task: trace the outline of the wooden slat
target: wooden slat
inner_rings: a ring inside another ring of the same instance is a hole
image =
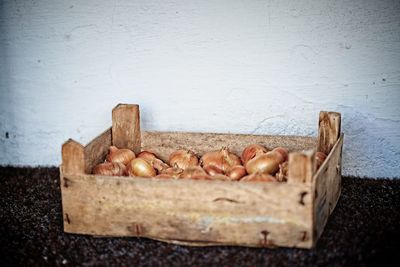
[[[127,148],[132,150],[136,153],[140,153],[141,139],[140,124],[140,120],[139,105],[131,104],[118,104],[112,111],[112,143],[119,148]]]
[[[85,172],[89,174],[89,173],[93,173],[92,172],[93,167],[102,162],[105,160],[105,156],[107,155],[109,147],[111,146],[111,128],[109,128],[86,145],[84,149],[85,153]]]
[[[316,242],[322,233],[329,216],[335,208],[341,193],[341,162],[342,158],[343,134],[342,134],[330,153],[320,168],[315,175],[313,184],[314,208],[314,218],[313,222],[314,226],[313,239]]]
[[[288,167],[289,165],[288,174],[288,182],[290,183],[294,182],[295,183],[311,183],[316,170],[315,159],[315,150],[310,150],[306,151],[298,152],[293,152],[289,154],[289,160]]]
[[[336,143],[340,135],[341,131],[341,114],[336,112],[321,111],[319,115],[319,122],[318,145],[318,151],[324,152],[327,156],[332,148]]]
[[[317,143],[315,137],[283,136],[254,135],[238,134],[206,133],[184,132],[157,132],[150,131],[146,132],[142,132],[142,150],[146,150],[151,151],[158,155],[163,161],[168,161],[169,155],[174,151],[178,149],[191,149],[199,156],[200,156],[207,152],[220,149],[223,147],[227,147],[235,154],[240,155],[245,147],[250,144],[257,143],[265,146],[271,150],[276,147],[281,146],[285,147],[291,151],[298,151],[308,149],[314,149]]]
[[[85,161],[84,148],[81,144],[76,141],[72,139],[67,140],[62,146],[62,168],[64,173],[85,173]]]
[[[223,245],[266,246],[288,246],[311,247],[312,211],[311,186],[303,184],[271,183],[247,183],[241,182],[159,179],[151,178],[105,177],[90,175],[65,175],[63,179],[68,180],[68,187],[63,187],[64,228],[66,232],[96,235],[115,236],[140,236],[161,239],[171,242],[188,242],[194,245]]]

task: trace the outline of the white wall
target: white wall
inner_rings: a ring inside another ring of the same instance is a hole
[[[330,1],[326,0],[280,1],[162,1],[97,0],[93,1],[16,0],[0,2],[0,164],[27,165],[57,165],[60,161],[60,149],[62,142],[71,137],[84,143],[91,139],[111,124],[111,108],[120,102],[141,104],[143,129],[301,135],[316,135],[318,112],[323,109],[342,112],[345,136],[344,159],[344,174],[374,177],[400,177],[400,22],[400,1]]]

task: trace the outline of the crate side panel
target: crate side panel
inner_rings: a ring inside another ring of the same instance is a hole
[[[109,128],[86,145],[84,149],[85,155],[85,169],[86,173],[91,173],[94,166],[104,161],[105,157],[107,154],[112,141],[111,138],[111,128]]]
[[[314,204],[314,239],[315,243],[321,235],[325,226],[329,216],[333,211],[339,199],[341,191],[341,165],[343,141],[343,134],[342,134],[325,161],[316,174],[314,179],[314,190],[313,194],[315,199]]]
[[[186,242],[208,243],[253,246],[288,246],[311,247],[312,214],[311,187],[304,185],[293,185],[277,183],[262,184],[258,183],[240,183],[216,181],[168,180],[118,177],[102,177],[90,175],[67,175],[68,187],[63,188],[63,203],[64,215],[68,213],[68,220],[64,219],[65,232],[112,236],[140,236],[153,238]]]
[[[317,144],[317,139],[313,137],[285,136],[252,135],[238,134],[199,133],[182,132],[142,132],[142,150],[148,150],[155,153],[166,162],[170,154],[177,149],[192,149],[199,157],[207,152],[220,149],[223,147],[227,147],[233,152],[238,155],[240,155],[246,146],[253,143],[258,143],[265,146],[269,149],[272,149],[278,146],[286,147],[290,151],[297,151],[307,149],[315,149]]]

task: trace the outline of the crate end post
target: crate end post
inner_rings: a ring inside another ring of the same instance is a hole
[[[68,139],[67,141],[62,144],[62,168],[61,168],[63,173],[85,173],[85,159],[84,146],[78,142],[72,139]]]
[[[119,148],[127,148],[132,150],[136,153],[140,153],[141,143],[140,120],[140,114],[139,105],[135,104],[118,104],[112,111],[112,144]]]
[[[318,143],[317,150],[324,153],[328,155],[339,138],[341,133],[341,114],[337,112],[320,111],[319,116],[318,139]]]

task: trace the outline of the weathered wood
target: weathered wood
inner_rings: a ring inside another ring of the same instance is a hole
[[[112,144],[119,148],[127,148],[132,150],[136,153],[140,152],[141,141],[140,122],[140,118],[139,105],[129,104],[118,104],[112,111]]]
[[[142,133],[142,150],[147,150],[153,152],[164,161],[168,161],[169,155],[174,151],[178,149],[192,149],[199,157],[207,152],[220,149],[223,147],[227,147],[235,154],[240,155],[245,147],[250,144],[257,143],[262,145],[271,150],[276,147],[281,146],[285,147],[290,151],[297,151],[316,148],[316,137],[282,136],[260,135],[232,134],[212,133],[175,132],[153,132],[149,131]]]
[[[92,173],[92,171],[93,167],[100,163],[104,161],[107,154],[112,141],[111,138],[111,128],[109,128],[101,134],[94,139],[84,147],[85,161],[85,173]]]
[[[314,137],[246,135],[238,134],[195,133],[175,132],[143,132],[140,139],[140,124],[139,107],[135,105],[118,105],[113,111],[113,126],[84,147],[73,140],[66,141],[62,149],[63,162],[60,171],[61,186],[64,220],[64,231],[71,233],[89,234],[96,236],[141,236],[177,244],[196,246],[222,245],[261,246],[271,247],[280,246],[309,248],[315,245],[324,228],[329,215],[333,210],[339,198],[341,182],[341,154],[343,142],[343,135],[335,142],[336,131],[340,131],[340,114],[332,112],[321,112],[318,142]],[[84,172],[90,173],[93,166],[103,161],[111,142],[118,147],[133,149],[137,154],[140,148],[154,152],[163,160],[167,160],[171,152],[181,148],[190,149],[200,156],[206,152],[226,147],[239,156],[246,145],[253,143],[258,143],[270,149],[279,146],[284,146],[290,150],[288,183],[251,183],[228,181],[184,180],[122,177],[109,177],[84,174]],[[318,149],[330,155],[315,174],[315,159],[314,152],[308,153],[298,152],[305,150],[314,150],[318,143]]]
[[[224,244],[254,246],[287,246],[308,247],[312,246],[311,234],[312,211],[311,186],[302,184],[270,183],[246,183],[223,181],[185,180],[121,177],[109,177],[90,175],[64,175],[62,179],[67,179],[69,186],[63,188],[64,228],[66,232],[96,235],[115,236],[141,236],[153,238],[205,244]]]
[[[341,171],[342,149],[344,136],[342,134],[330,153],[315,175],[313,185],[314,210],[313,221],[314,228],[313,237],[314,242],[316,242],[322,233],[329,216],[335,208],[341,193]]]
[[[327,156],[331,150],[336,143],[340,135],[341,131],[341,114],[336,112],[331,112],[321,111],[319,115],[319,122],[318,145],[318,151],[324,152]]]
[[[72,139],[67,140],[62,146],[62,168],[64,173],[85,173],[85,158],[84,147],[79,143]]]
[[[315,157],[315,150],[309,150],[307,151],[297,152],[293,152],[289,154],[289,160],[288,167],[289,165],[288,174],[288,183],[311,183],[316,170]]]

